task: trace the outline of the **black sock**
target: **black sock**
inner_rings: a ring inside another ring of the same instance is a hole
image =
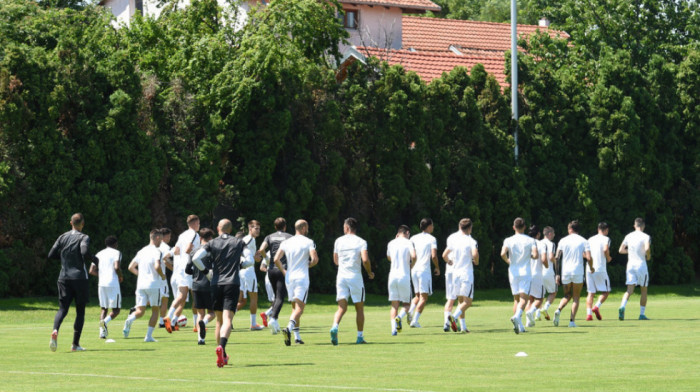
[[[79,346],[79,342],[81,335],[81,331],[74,331],[73,344],[75,346]]]
[[[223,350],[223,354],[225,358],[226,355],[226,350],[227,338],[221,337],[220,340],[220,344]]]

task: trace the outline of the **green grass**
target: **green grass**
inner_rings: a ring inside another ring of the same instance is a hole
[[[700,388],[700,290],[694,286],[652,287],[647,310],[650,321],[638,321],[638,291],[627,306],[627,321],[617,321],[617,312],[622,292],[614,292],[602,308],[603,321],[585,322],[585,305],[579,310],[577,329],[566,328],[566,315],[558,328],[542,320],[526,334],[514,335],[509,320],[512,303],[508,292],[503,290],[476,291],[475,305],[467,313],[467,324],[472,332],[466,335],[442,332],[442,293],[434,295],[421,318],[422,329],[405,328],[399,336],[390,336],[389,306],[384,297],[370,296],[367,303],[365,335],[369,345],[355,346],[355,313],[351,308],[341,324],[338,348],[330,344],[328,332],[335,308],[332,296],[313,295],[302,321],[301,331],[305,346],[284,347],[281,335],[271,335],[268,330],[253,332],[247,330],[248,314],[247,309],[236,316],[228,349],[233,365],[220,370],[215,364],[213,328],[209,328],[208,346],[198,346],[192,328],[169,335],[161,328],[154,333],[158,343],[143,343],[147,323],[143,318],[135,321],[129,340],[120,336],[125,313],[111,323],[110,336],[117,342],[108,344],[97,338],[99,308],[93,306],[88,308],[86,325],[81,343],[88,351],[81,353],[70,353],[74,310],[66,318],[59,335],[59,350],[55,353],[49,351],[48,340],[57,304],[55,298],[0,299],[0,391],[52,390],[118,390],[173,391],[187,389],[253,391],[328,390],[530,390],[554,391],[571,390],[693,390]],[[288,318],[290,308],[288,304],[282,309],[281,322]],[[529,357],[514,357],[523,350]]]

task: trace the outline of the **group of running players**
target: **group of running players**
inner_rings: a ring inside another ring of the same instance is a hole
[[[256,239],[260,234],[260,222],[253,220],[248,223],[248,232],[231,235],[233,224],[224,218],[217,225],[218,236],[209,228],[200,229],[199,217],[192,215],[187,218],[188,229],[179,235],[174,247],[170,248],[171,231],[166,229],[151,230],[149,244],[138,252],[127,269],[137,276],[135,307],[131,309],[122,329],[123,336],[128,338],[134,320],[144,315],[147,307],[152,309],[144,342],[154,342],[153,333],[158,324],[169,333],[178,330],[186,302],[192,293],[194,326],[199,344],[204,345],[208,323],[216,319],[217,364],[220,368],[228,363],[226,345],[231,332],[233,315],[250,301],[250,330],[260,330],[268,326],[273,334],[282,333],[286,345],[304,344],[299,331],[301,319],[309,294],[309,269],[319,261],[314,242],[308,236],[309,224],[301,219],[294,224],[295,236],[287,233],[286,220],[278,217],[274,222],[275,232],[267,236],[258,249]],[[511,321],[515,334],[524,332],[543,316],[550,321],[549,310],[560,284],[564,286],[564,294],[554,315],[553,325],[558,326],[561,312],[570,300],[572,305],[569,327],[574,327],[584,276],[587,284],[587,320],[601,319],[600,308],[611,290],[606,265],[611,259],[607,223],[598,224],[598,234],[587,240],[579,235],[579,221],[568,223],[568,235],[554,245],[554,229],[531,226],[527,234],[524,219],[516,218],[513,224],[514,235],[504,241],[500,256],[509,265],[508,274],[514,301]],[[51,350],[56,351],[58,330],[74,298],[77,316],[74,327],[73,351],[82,351],[79,341],[84,321],[88,274],[99,276],[100,337],[107,339],[110,323],[119,313],[121,306],[120,283],[123,279],[117,239],[112,235],[105,240],[106,248],[93,257],[89,252],[89,237],[81,232],[85,222],[81,213],[71,217],[72,230],[59,237],[48,256],[62,261],[62,267],[58,280],[59,304],[50,343]],[[399,226],[396,237],[388,243],[386,257],[391,264],[388,283],[391,335],[401,333],[404,317],[411,328],[420,328],[420,317],[432,292],[432,277],[441,275],[432,219],[427,218],[420,221],[420,233],[411,236],[409,226]],[[330,330],[330,342],[337,346],[339,325],[351,299],[356,309],[357,344],[364,344],[364,303],[366,294],[361,269],[365,269],[369,279],[374,278],[366,241],[357,235],[358,220],[347,218],[343,224],[344,235],[334,241],[333,260],[338,267],[336,286],[338,307]],[[444,331],[469,333],[464,316],[474,297],[474,266],[479,264],[478,244],[471,235],[472,221],[466,218],[459,221],[457,231],[449,236],[442,257],[445,262],[446,303],[444,310]],[[644,233],[644,221],[639,217],[634,224],[635,230],[626,236],[619,249],[620,253],[629,255],[625,293],[619,311],[619,319],[623,321],[626,302],[636,286],[641,286],[640,319],[644,319],[648,279],[647,261],[650,257],[650,237]],[[257,262],[265,275],[266,290],[272,306],[260,315],[264,327],[257,324],[257,300],[258,284],[254,268]],[[288,324],[282,329],[278,320],[285,297],[292,303],[292,311]],[[169,283],[165,269],[173,270]],[[171,289],[175,298],[168,308]],[[593,307],[595,293],[601,294]],[[84,261],[91,262],[88,272]],[[526,324],[521,321],[525,312]]]

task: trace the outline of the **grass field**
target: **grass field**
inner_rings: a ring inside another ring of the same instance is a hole
[[[248,310],[236,316],[228,349],[233,364],[220,370],[215,364],[213,328],[209,327],[208,346],[198,346],[191,328],[170,335],[160,328],[154,333],[157,343],[143,343],[147,322],[141,318],[133,324],[129,340],[121,336],[125,312],[111,324],[110,335],[117,342],[108,344],[98,338],[98,307],[88,307],[86,325],[81,343],[88,351],[81,353],[70,353],[74,309],[67,317],[60,332],[58,352],[49,352],[49,337],[57,303],[54,298],[0,299],[0,391],[62,390],[129,390],[133,391],[222,390],[249,391],[332,390],[436,391],[453,390],[588,390],[697,391],[700,387],[700,289],[696,286],[652,287],[647,311],[650,321],[638,321],[638,292],[627,307],[627,321],[617,321],[617,309],[622,293],[616,290],[602,307],[603,321],[585,322],[585,305],[578,311],[578,329],[566,328],[569,307],[564,311],[560,328],[542,320],[526,334],[514,335],[509,319],[512,304],[505,290],[477,291],[474,306],[467,313],[467,324],[472,333],[464,335],[442,332],[442,293],[435,293],[421,318],[422,329],[405,328],[397,337],[389,336],[389,307],[384,297],[370,296],[367,301],[365,334],[368,345],[355,345],[354,310],[349,310],[340,327],[340,346],[330,345],[328,332],[335,307],[332,296],[312,295],[302,322],[301,333],[306,345],[285,347],[281,335],[271,335],[268,330],[254,332],[247,330]],[[288,319],[290,307],[285,304],[280,321]],[[520,351],[528,353],[528,357],[514,357]],[[133,303],[133,298],[126,298],[125,307]]]

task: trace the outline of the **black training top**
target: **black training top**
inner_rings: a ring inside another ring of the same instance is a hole
[[[224,234],[203,245],[203,249],[207,251],[210,255],[213,272],[213,277],[212,282],[216,281],[219,286],[230,285],[240,285],[239,273],[240,267],[241,257],[245,244],[242,240],[228,234]]]
[[[88,272],[85,265],[94,261],[94,257],[89,251],[89,245],[90,241],[89,236],[76,230],[72,230],[63,234],[58,238],[48,254],[49,259],[61,259],[61,270],[58,279],[59,281],[72,280],[88,280]]]
[[[270,266],[268,266],[268,269],[273,269],[277,268],[274,259],[276,254],[282,242],[294,236],[283,231],[278,231],[265,237],[263,243],[266,243],[271,253],[271,257]],[[281,262],[286,269],[287,267],[287,262],[286,255],[282,257]]]

